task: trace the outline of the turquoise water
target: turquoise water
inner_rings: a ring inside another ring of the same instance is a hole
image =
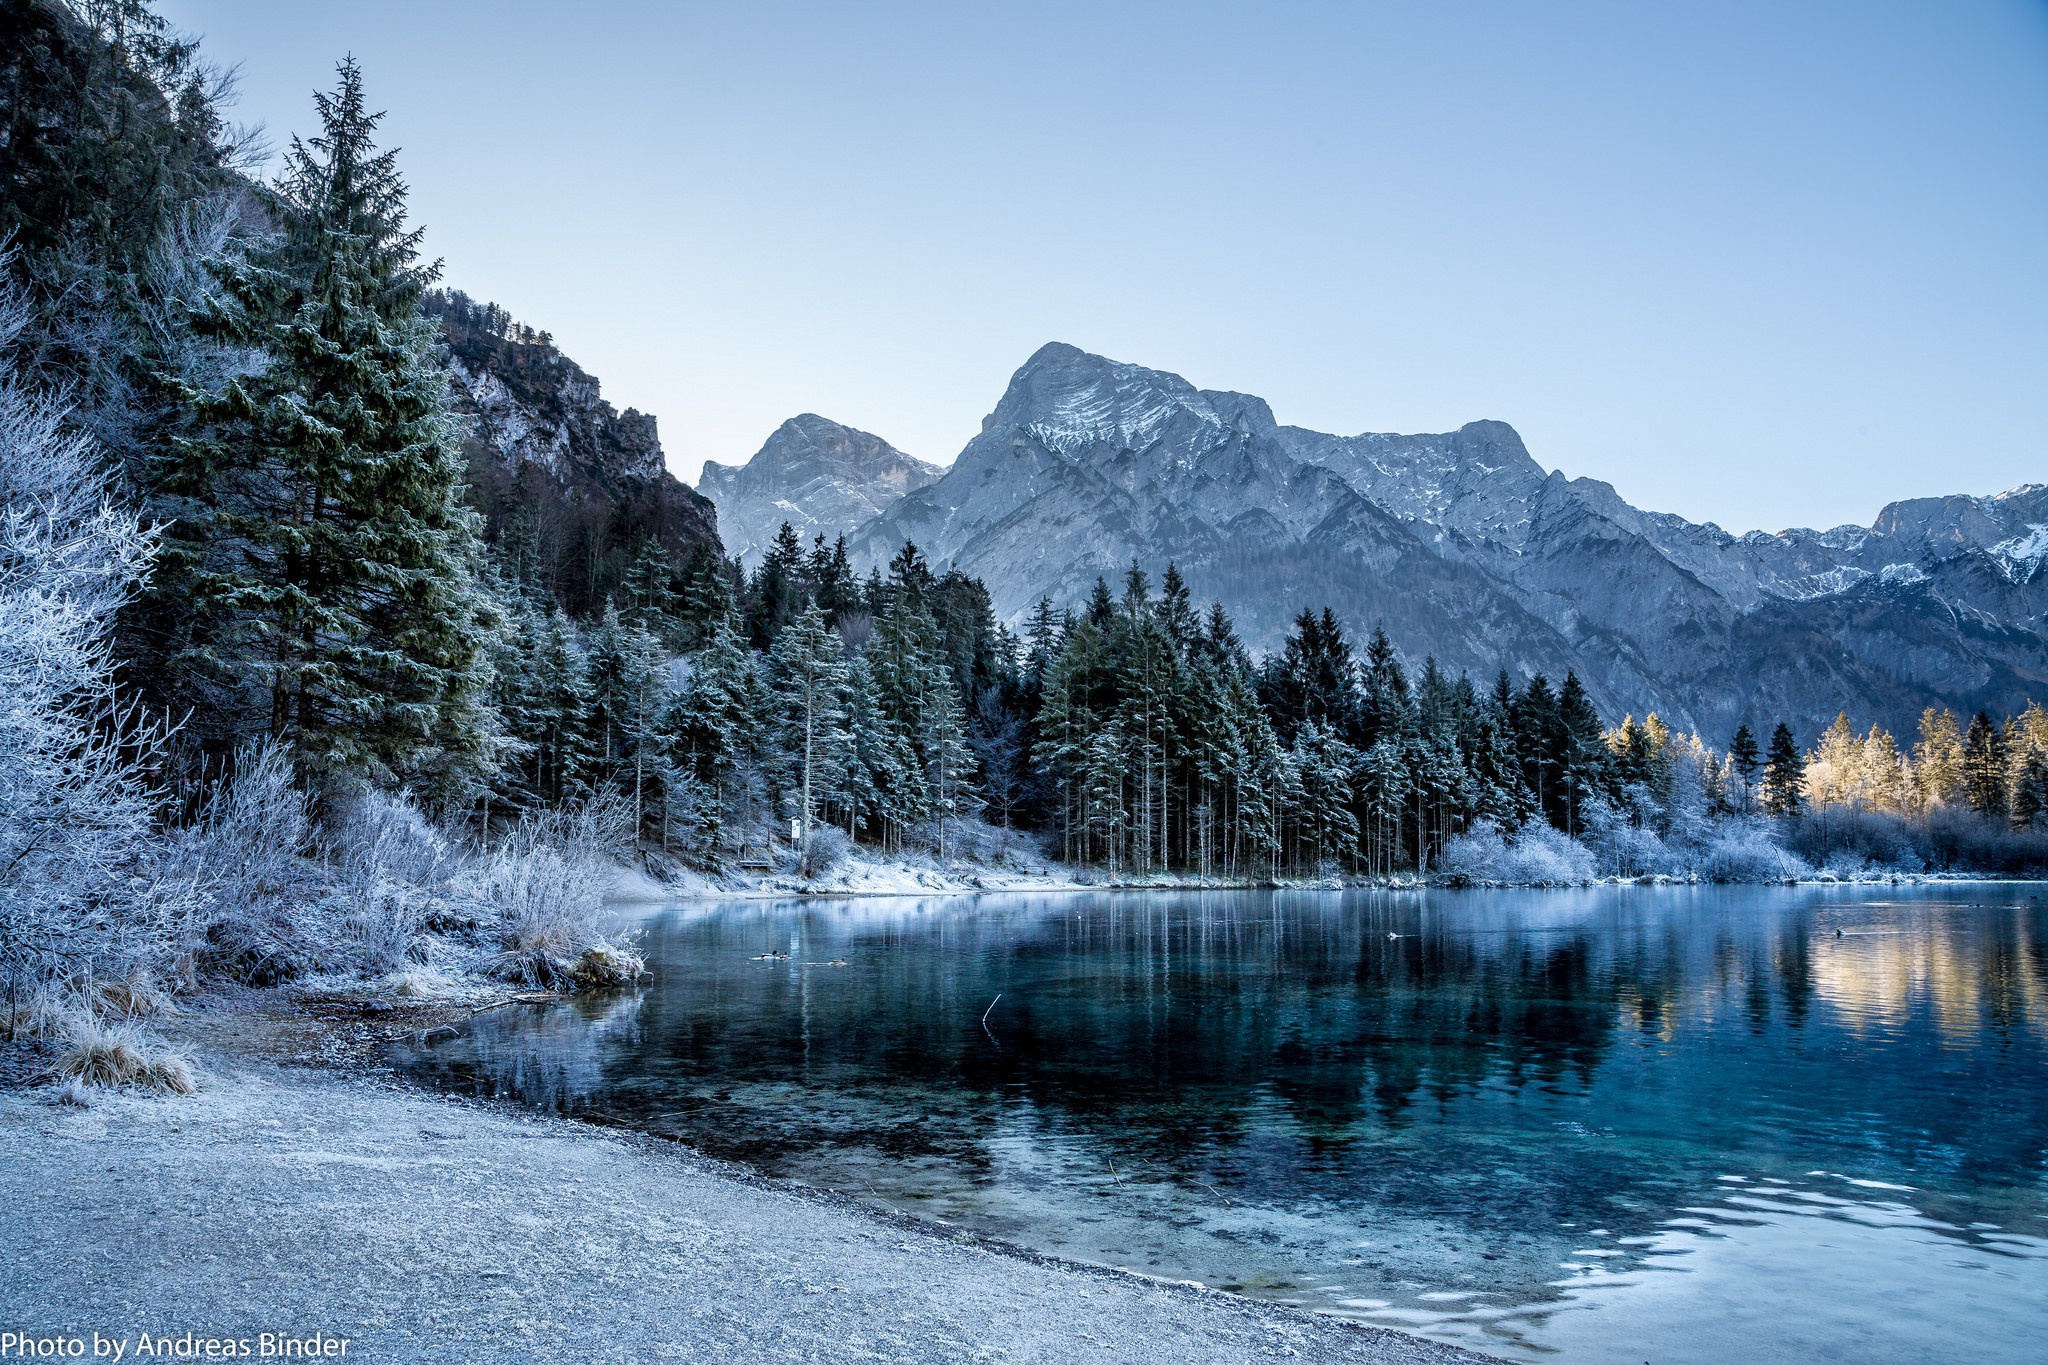
[[[2048,1336],[2048,887],[1979,885],[1935,888],[1620,888],[1567,892],[1130,892],[736,903],[663,908],[642,926],[654,982],[640,991],[488,1014],[466,1032],[401,1047],[397,1064],[446,1085],[634,1124],[757,1167],[1045,1250],[1400,1327],[1514,1359],[1590,1361],[2042,1361]]]

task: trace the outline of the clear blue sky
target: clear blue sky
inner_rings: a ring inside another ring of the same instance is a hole
[[[1513,422],[1544,466],[1609,480],[1634,503],[1742,529],[1868,521],[1886,500],[2048,480],[2048,14],[2040,0],[1814,3],[1035,4],[729,4],[167,0],[162,11],[244,72],[240,118],[303,132],[341,54],[358,56],[449,282],[552,332],[616,402],[656,413],[673,469],[693,480],[702,458],[743,461],[783,418],[807,409],[873,431],[924,459],[950,462],[1028,353],[1052,339],[1267,397],[1282,420],[1329,431],[1440,431],[1479,417]]]

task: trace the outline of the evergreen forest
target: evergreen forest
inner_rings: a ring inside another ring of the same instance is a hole
[[[475,464],[450,397],[446,319],[475,312],[422,256],[401,168],[353,60],[313,99],[307,132],[275,147],[229,121],[234,82],[139,0],[7,5],[0,177],[6,296],[0,311],[0,692],[0,947],[18,976],[49,976],[93,955],[89,940],[162,943],[200,927],[232,959],[222,892],[191,872],[191,839],[259,818],[234,805],[252,773],[304,815],[288,851],[351,867],[343,832],[402,828],[419,848],[569,850],[576,828],[652,868],[722,876],[765,865],[814,875],[844,857],[972,858],[1016,846],[1111,877],[1398,878],[1560,883],[1611,875],[1777,879],[1819,870],[2036,871],[2048,860],[2048,715],[1927,714],[1912,737],[1839,721],[1813,736],[1761,715],[1718,743],[1648,716],[1600,716],[1577,677],[1455,675],[1339,623],[1372,617],[1371,604],[1337,603],[1299,616],[1282,648],[1254,658],[1221,608],[1193,601],[1174,564],[1136,565],[1080,602],[1045,601],[1014,627],[996,618],[983,582],[927,561],[914,544],[864,572],[838,543],[784,533],[752,568],[649,531],[589,533],[566,555],[545,506]],[[580,957],[526,945],[541,977]],[[532,860],[481,875],[531,889]],[[536,335],[487,309],[496,337]]]

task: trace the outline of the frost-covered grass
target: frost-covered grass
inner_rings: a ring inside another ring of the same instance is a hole
[[[165,1093],[191,1095],[197,1089],[190,1057],[145,1033],[136,1024],[110,1022],[85,1009],[77,1009],[64,1022],[65,1046],[56,1065],[60,1075],[82,1087],[136,1086]]]

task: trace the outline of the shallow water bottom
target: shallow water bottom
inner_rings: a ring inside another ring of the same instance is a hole
[[[670,909],[644,925],[657,984],[635,993],[488,1016],[465,1034],[400,1049],[399,1063],[445,1084],[631,1123],[783,1175],[1076,1259],[1201,1282],[1534,1361],[2037,1360],[2048,1329],[2048,923],[2032,890],[1619,889],[1584,893],[1232,893],[913,898]]]

